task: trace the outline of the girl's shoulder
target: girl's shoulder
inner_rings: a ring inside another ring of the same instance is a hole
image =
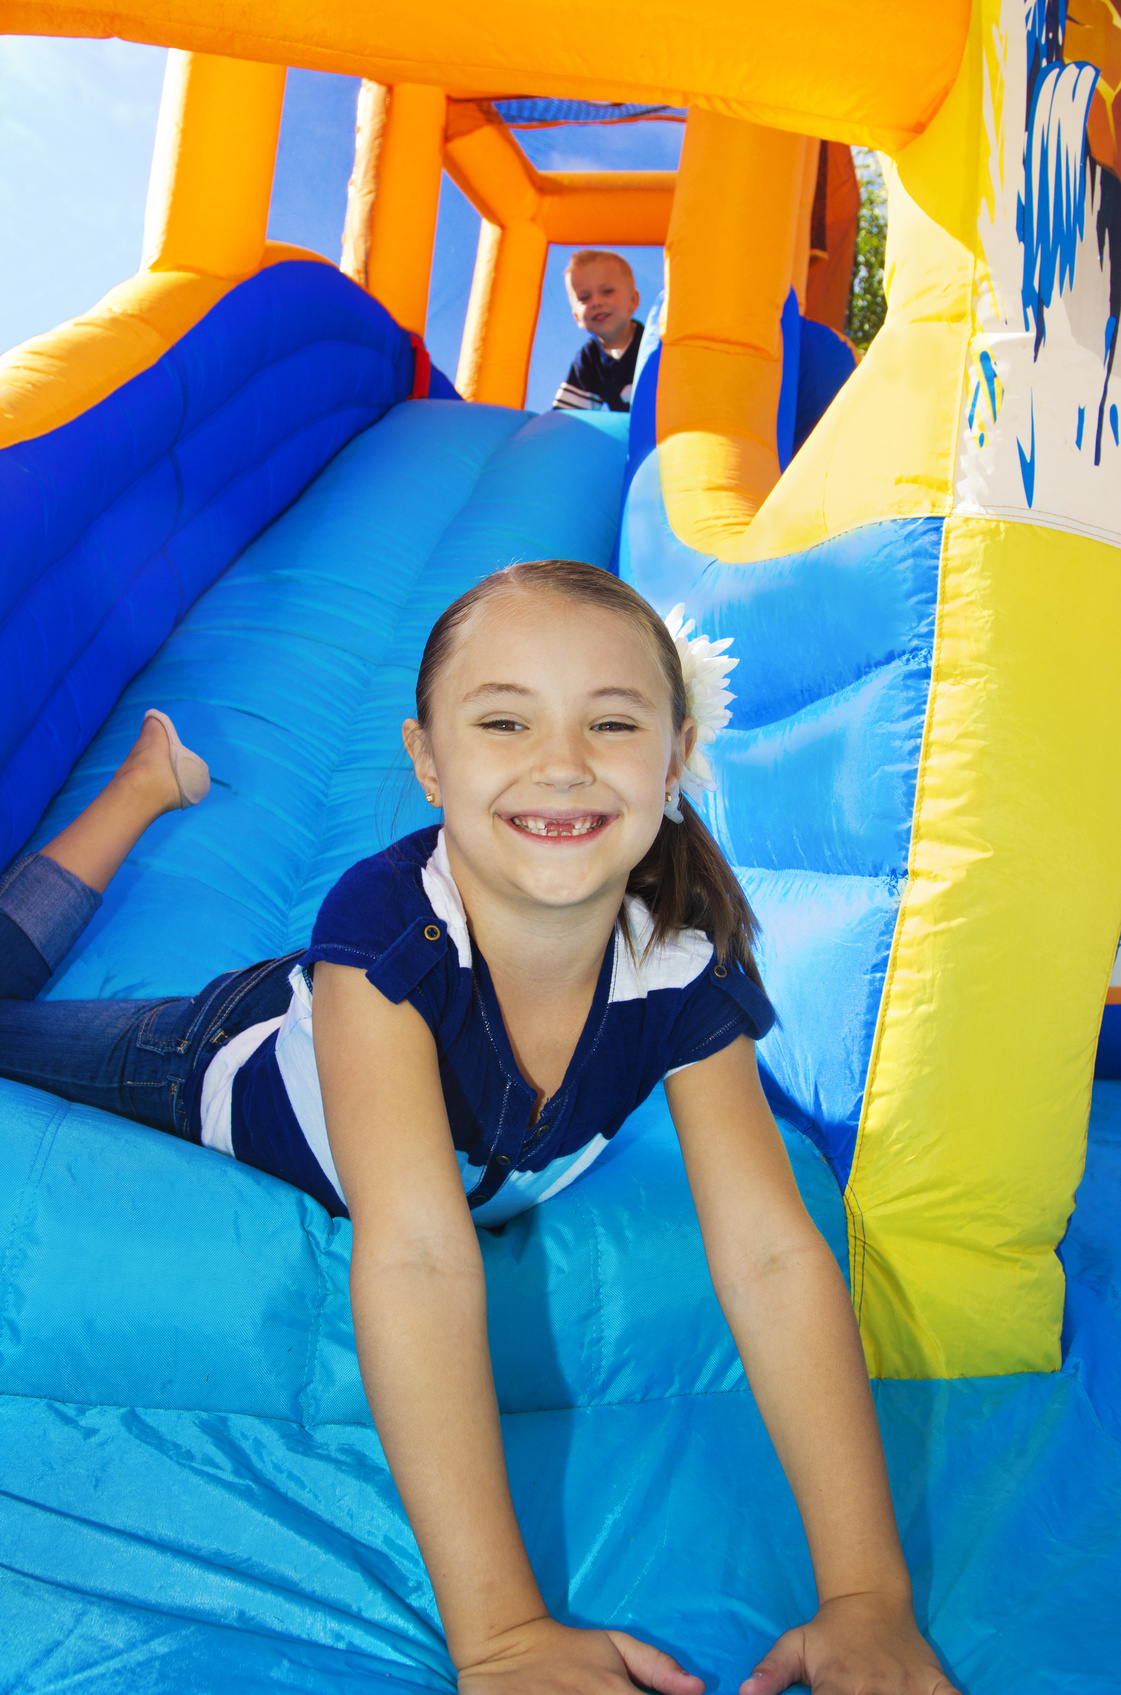
[[[617,950],[612,1000],[647,999],[654,995],[672,999],[687,1024],[728,1019],[731,1001],[747,1035],[758,1041],[775,1023],[775,1011],[766,994],[733,960],[722,966],[716,959],[712,937],[697,929],[681,929],[650,945],[655,924],[647,906],[637,896],[627,896],[623,907],[630,932],[630,946],[622,936]]]
[[[393,843],[385,850],[351,866],[331,889],[321,905],[304,963],[325,960],[369,968],[390,955],[418,955],[417,964],[433,962],[436,942],[446,943],[439,953],[454,952],[460,965],[470,966],[470,950],[465,913],[449,869],[440,827],[430,827]]]
[[[626,895],[620,929],[625,922],[629,935],[621,933],[617,950],[613,999],[646,998],[650,993],[687,991],[702,975],[714,957],[713,942],[703,931],[684,928],[651,944],[655,924],[647,905],[638,896]]]

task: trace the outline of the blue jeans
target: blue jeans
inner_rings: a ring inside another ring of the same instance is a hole
[[[192,1138],[191,1107],[207,1063],[224,1043],[249,1026],[284,1014],[291,998],[287,975],[301,952],[221,975],[192,998],[142,1000],[42,1001],[34,999],[100,906],[100,896],[53,861],[36,854],[21,857],[0,878],[0,1075],[47,1090],[72,1101],[97,1106],[182,1137]]]

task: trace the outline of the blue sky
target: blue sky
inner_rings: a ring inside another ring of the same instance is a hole
[[[0,350],[84,310],[136,269],[140,256],[147,178],[166,55],[164,50],[122,42],[0,36]],[[338,259],[352,153],[357,79],[299,70],[289,74],[270,221],[270,235],[304,245]],[[526,151],[539,167],[562,169],[674,169],[681,145],[682,126],[656,122],[639,125],[576,127],[519,133]],[[446,178],[440,208],[427,340],[436,363],[454,377],[480,221],[470,206]],[[568,249],[552,250],[530,377],[528,406],[544,410],[582,339],[569,314],[561,279]],[[661,287],[661,251],[626,248],[645,304]]]

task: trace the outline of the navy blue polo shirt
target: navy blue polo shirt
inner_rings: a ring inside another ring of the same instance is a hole
[[[653,923],[643,902],[628,896],[624,907],[633,947],[618,925],[605,952],[589,1016],[563,1080],[531,1126],[537,1096],[515,1062],[486,962],[471,946],[464,908],[450,871],[442,830],[430,827],[353,866],[328,894],[317,918],[310,947],[292,973],[293,997],[286,1015],[243,1032],[221,1050],[207,1070],[202,1099],[202,1142],[297,1184],[338,1216],[347,1213],[327,1138],[311,1036],[311,965],[320,960],[357,967],[394,1004],[408,999],[433,1032],[451,1133],[468,1201],[477,1225],[496,1225],[565,1188],[594,1161],[627,1118],[666,1075],[714,1054],[742,1034],[758,1040],[773,1025],[774,1012],[765,994],[736,966],[716,967],[712,942],[700,931],[686,930],[646,951]]]

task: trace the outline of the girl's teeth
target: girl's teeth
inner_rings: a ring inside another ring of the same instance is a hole
[[[521,829],[540,836],[561,835],[583,835],[598,827],[602,821],[599,817],[573,821],[569,823],[538,818],[515,816],[513,821]]]

